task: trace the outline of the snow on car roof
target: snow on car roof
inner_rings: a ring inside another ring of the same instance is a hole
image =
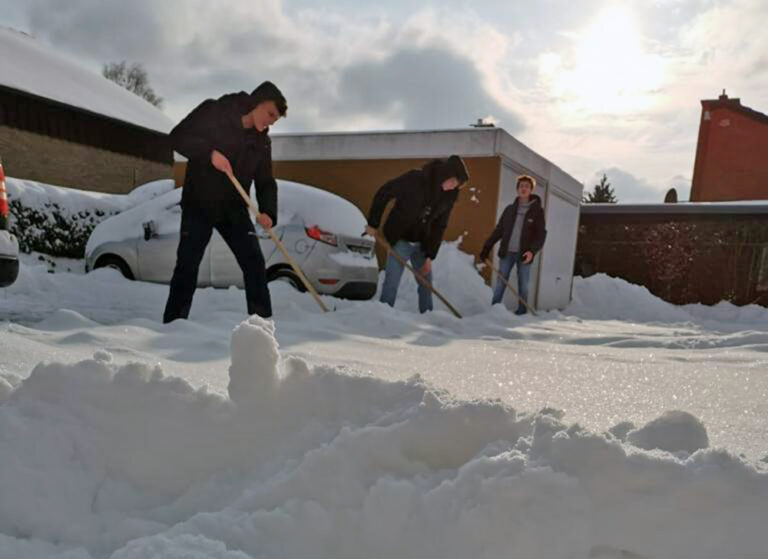
[[[360,237],[367,222],[362,212],[353,204],[340,196],[311,186],[289,181],[278,180],[278,224],[299,223],[305,226],[316,225],[323,229],[337,234]],[[180,202],[182,189],[177,187],[171,191],[139,204],[113,217],[106,219],[95,228],[86,246],[86,254],[90,253],[95,247],[106,242],[116,242],[136,237],[142,234],[141,224],[148,221],[155,221],[156,226],[162,227],[163,212]],[[253,200],[253,188],[250,193]]]

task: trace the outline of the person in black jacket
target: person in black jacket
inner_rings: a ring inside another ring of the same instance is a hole
[[[516,201],[505,208],[494,230],[486,241],[480,254],[480,261],[486,261],[494,244],[501,239],[498,254],[500,259],[499,270],[504,277],[508,279],[513,266],[517,265],[518,288],[520,296],[527,303],[530,267],[536,253],[543,247],[546,236],[545,220],[541,200],[538,196],[532,193],[535,187],[535,179],[527,175],[521,175],[516,182],[517,196]],[[501,303],[505,290],[505,283],[497,280],[491,304]],[[521,315],[526,313],[525,305],[520,301],[515,315]]]
[[[272,174],[271,143],[268,135],[269,127],[287,113],[286,99],[272,82],[264,82],[251,93],[239,92],[204,101],[171,131],[170,138],[173,149],[188,159],[181,203],[182,209],[180,238],[177,253],[177,258],[163,319],[165,323],[188,316],[197,282],[199,264],[215,227],[234,254],[243,272],[248,313],[268,317],[272,315],[271,301],[267,283],[264,258],[246,205],[225,173],[232,173],[248,192],[253,180],[260,212],[258,224],[267,230],[277,223],[277,186]]]
[[[384,184],[375,195],[370,209],[366,231],[374,237],[386,205],[393,198],[395,203],[383,228],[383,234],[394,250],[406,261],[410,260],[414,268],[428,281],[432,281],[431,264],[437,255],[450,214],[458,196],[459,189],[469,178],[464,162],[459,156],[453,155],[446,159],[437,159],[429,162],[423,168],[412,170]],[[379,299],[393,307],[404,267],[390,254],[387,259],[384,282]],[[419,309],[422,313],[433,310],[432,292],[419,283],[418,287]]]

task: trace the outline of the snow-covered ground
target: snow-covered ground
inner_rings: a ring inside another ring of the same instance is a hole
[[[603,276],[576,280],[573,304],[564,312],[519,318],[501,308],[489,308],[490,292],[470,265],[472,258],[447,245],[434,264],[439,288],[468,317],[460,321],[444,311],[416,314],[416,283],[406,277],[396,310],[375,302],[325,301],[337,310],[323,315],[310,297],[274,283],[275,323],[246,318],[241,290],[198,290],[190,319],[163,326],[160,321],[168,287],[127,281],[110,269],[83,275],[73,262],[58,263],[55,274],[33,256],[23,256],[19,280],[0,295],[0,557],[264,557],[375,557],[678,558],[766,557],[768,498],[768,410],[768,312],[760,307],[672,307],[637,287]]]
[[[128,281],[111,269],[84,275],[82,261],[22,255],[18,281],[0,292],[0,558],[334,558],[719,559],[768,557],[768,310],[758,307],[675,307],[653,297],[645,289],[603,276],[575,280],[573,302],[566,310],[521,318],[490,304],[491,292],[472,266],[472,258],[448,243],[433,265],[438,288],[466,317],[460,321],[444,309],[419,316],[414,279],[405,275],[395,310],[379,303],[324,299],[335,311],[323,314],[310,296],[273,283],[274,321],[246,317],[243,291],[203,289],[196,293],[190,320],[161,324],[168,286]],[[123,209],[135,204],[125,199],[104,200]],[[62,204],[73,206],[78,193],[66,192]],[[157,196],[157,185],[136,196]]]

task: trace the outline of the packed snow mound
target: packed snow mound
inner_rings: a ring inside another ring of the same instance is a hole
[[[669,303],[654,295],[645,287],[603,274],[596,274],[587,278],[574,277],[572,301],[564,312],[581,318],[632,321],[636,322],[685,323],[693,321],[698,322],[727,322],[764,325],[768,320],[768,309],[758,305],[737,306],[725,301],[712,306],[700,304],[676,305]]]
[[[328,367],[310,367],[301,359],[281,356],[271,322],[254,316],[238,326],[232,334],[229,398],[193,389],[183,380],[165,376],[160,368],[140,364],[116,365],[108,351],[98,351],[93,358],[75,364],[41,363],[0,404],[0,557],[137,558],[151,557],[302,558],[417,557],[421,558],[514,557],[536,558],[640,557],[719,558],[760,556],[768,544],[763,518],[768,512],[768,474],[724,452],[701,450],[688,455],[678,444],[675,455],[642,450],[607,434],[596,434],[566,423],[555,409],[525,416],[496,401],[458,402],[415,377],[401,383],[350,374]],[[739,526],[738,537],[723,537],[723,526]]]
[[[492,291],[483,278],[474,267],[474,256],[459,249],[462,241],[460,238],[454,241],[443,242],[437,256],[432,265],[433,285],[443,297],[465,317],[488,312],[491,305]],[[403,311],[418,312],[418,282],[410,272],[404,271],[399,286],[395,308]],[[450,310],[438,297],[433,295],[434,310],[452,315]],[[386,272],[381,270],[378,290],[374,300],[378,301]],[[505,318],[513,320],[513,314]]]
[[[613,319],[642,322],[685,322],[691,319],[690,315],[681,307],[666,302],[650,293],[647,288],[604,274],[596,274],[587,278],[575,277],[571,303],[567,309],[568,313],[584,318],[597,319]]]
[[[635,446],[649,450],[658,449],[673,452],[681,452],[690,453],[709,447],[709,441],[705,426],[695,417],[689,413],[677,410],[671,410],[639,429],[630,431],[627,435],[627,440]]]

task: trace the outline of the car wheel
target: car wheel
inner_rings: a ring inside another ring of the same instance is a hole
[[[126,278],[130,280],[135,280],[134,276],[130,268],[122,258],[112,255],[100,257],[94,267],[94,269],[101,268],[111,268],[117,270]]]
[[[300,292],[306,292],[306,288],[298,276],[292,271],[284,269],[276,271],[270,275],[269,281],[273,281],[277,280],[287,282],[295,289]]]

